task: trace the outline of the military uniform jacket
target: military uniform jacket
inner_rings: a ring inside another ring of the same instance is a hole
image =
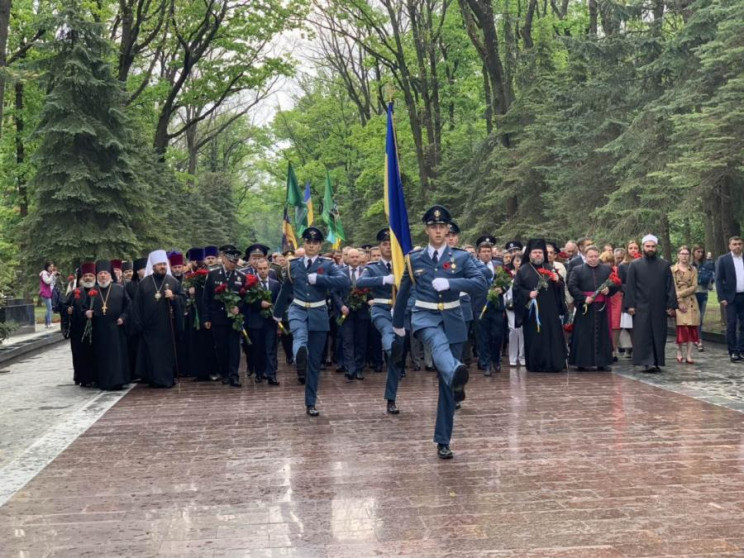
[[[347,288],[350,284],[348,277],[343,274],[331,259],[317,256],[308,270],[304,258],[299,258],[292,260],[286,269],[286,274],[276,303],[274,307],[274,316],[280,318],[289,305],[290,321],[293,313],[301,312],[306,315],[309,331],[329,331],[329,317],[326,299],[328,292],[337,289]],[[316,284],[311,285],[308,280],[308,275],[313,273],[317,274]],[[304,304],[317,304],[317,306],[305,307]]]
[[[405,311],[411,288],[415,282],[416,292],[416,300],[411,311],[411,324],[413,333],[424,328],[443,326],[450,343],[461,343],[467,341],[467,329],[461,305],[452,303],[459,303],[460,292],[465,292],[471,295],[481,295],[487,290],[488,285],[483,275],[476,265],[469,253],[461,249],[444,246],[439,261],[435,264],[429,255],[427,249],[412,251],[406,258],[406,266],[394,310],[393,325],[397,328],[403,328]],[[448,278],[450,289],[438,293],[433,287],[432,283],[435,278]],[[436,304],[437,308],[424,308],[415,303]],[[446,309],[444,305],[453,306]]]
[[[357,287],[371,289],[371,298],[379,301],[386,300],[392,301],[392,285],[387,285],[383,284],[383,278],[393,272],[387,268],[386,262],[380,261],[369,263],[365,268],[361,276],[357,282]],[[375,302],[371,308],[371,316],[373,321],[377,315],[383,314],[390,318],[392,303],[384,304],[381,302]]]
[[[215,295],[215,290],[219,285],[227,284],[230,291],[237,293],[242,289],[245,284],[246,278],[245,274],[240,271],[236,270],[228,272],[221,266],[210,271],[205,284],[203,295],[204,298],[202,323],[210,322],[214,325],[229,325],[232,323],[224,306]]]

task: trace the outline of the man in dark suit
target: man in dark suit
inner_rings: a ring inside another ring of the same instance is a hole
[[[586,260],[585,253],[587,248],[593,245],[593,240],[590,238],[580,238],[577,242],[579,253],[568,262],[566,266],[566,283],[571,273],[575,268],[584,264]]]
[[[727,331],[726,336],[731,362],[741,362],[744,356],[744,260],[742,256],[743,243],[741,237],[734,236],[729,239],[729,246],[730,252],[719,257],[716,266],[716,288],[718,299],[724,307],[726,312]],[[737,335],[737,322],[738,324],[738,338]]]
[[[277,298],[281,287],[280,282],[270,277],[270,269],[268,260],[260,259],[255,262],[255,267],[259,283],[258,287],[270,293],[272,301],[263,300],[257,301],[247,306],[245,311],[248,334],[253,344],[251,354],[256,383],[260,383],[266,378],[270,386],[279,386],[276,376],[277,368],[277,325],[273,319],[271,309]]]
[[[348,259],[349,265],[340,272],[349,279],[349,285],[332,292],[334,304],[338,311],[339,319],[343,321],[341,327],[345,373],[348,381],[364,379],[363,370],[365,365],[368,333],[370,321],[369,307],[366,302],[359,308],[353,308],[349,306],[349,298],[352,292],[357,289],[357,282],[363,273],[363,268],[360,264],[360,251],[352,248],[348,253]]]

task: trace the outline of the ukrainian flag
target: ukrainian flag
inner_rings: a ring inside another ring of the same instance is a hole
[[[397,152],[397,143],[393,119],[393,102],[388,104],[387,117],[387,126],[386,149],[384,184],[384,206],[390,229],[393,273],[395,277],[395,283],[399,288],[405,267],[405,255],[412,250],[412,244]]]
[[[287,207],[285,205],[282,227],[282,250],[285,251],[289,249],[295,250],[298,246],[296,237],[290,221]]]
[[[312,225],[314,220],[313,203],[312,205],[311,194],[310,181],[307,181],[305,185],[304,196],[304,201],[307,208],[307,216],[308,226]]]

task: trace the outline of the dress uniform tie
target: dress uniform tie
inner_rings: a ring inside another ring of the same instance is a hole
[[[436,249],[433,253],[432,259],[436,266],[437,263],[438,265],[438,252]]]
[[[309,270],[312,265],[312,259],[309,258],[307,261],[307,270]]]
[[[391,273],[392,269],[391,267],[391,263],[389,262],[387,262],[386,265],[388,272],[389,273]]]

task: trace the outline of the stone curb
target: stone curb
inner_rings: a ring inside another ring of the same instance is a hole
[[[4,365],[37,351],[56,344],[65,340],[60,330],[33,339],[25,342],[15,344],[5,347],[0,344],[0,364]]]

